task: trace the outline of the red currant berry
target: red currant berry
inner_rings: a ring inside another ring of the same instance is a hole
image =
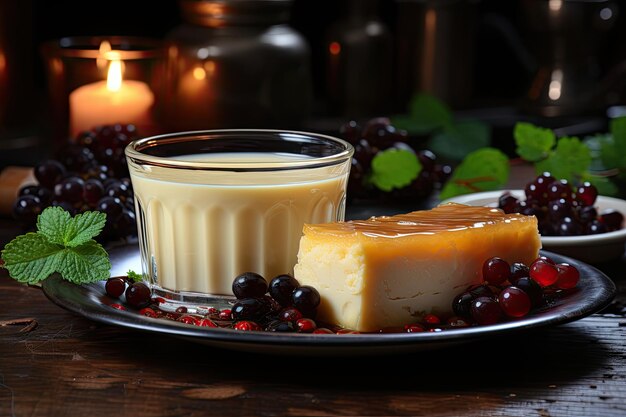
[[[431,314],[428,314],[423,317],[423,321],[428,324],[431,325],[436,325],[441,323],[441,322],[440,318],[435,315]]]
[[[297,331],[303,333],[311,333],[315,331],[317,327],[316,322],[308,318],[301,318],[296,321],[296,323]]]
[[[411,323],[413,324],[408,324],[404,326],[404,330],[408,333],[415,333],[427,331],[426,330],[421,324],[415,323]]]
[[[199,320],[196,318],[192,316],[186,315],[182,315],[176,320],[178,321],[187,324],[191,324],[195,325],[199,324]]]
[[[557,281],[558,276],[558,272],[555,265],[549,263],[543,259],[538,259],[531,264],[529,273],[531,278],[543,287],[549,286],[553,284]]]
[[[335,333],[331,330],[327,328],[318,328],[313,331],[313,334],[333,334]]]
[[[187,313],[188,310],[187,307],[183,306],[179,306],[175,311],[178,313]]]
[[[531,304],[530,297],[522,290],[514,286],[510,286],[503,289],[498,296],[498,302],[503,312],[510,317],[522,317],[528,314],[531,308]]]
[[[556,283],[557,288],[563,289],[567,289],[574,288],[577,284],[580,278],[579,270],[573,266],[565,263],[561,263],[556,265],[558,273],[558,277]]]
[[[117,303],[113,303],[109,305],[111,307],[120,310],[126,310],[126,308],[124,306]]]
[[[202,318],[204,319],[200,319],[198,324],[197,325],[201,327],[218,327],[216,323],[211,320],[207,318]]]
[[[148,317],[156,318],[157,317],[157,313],[151,308],[147,307],[140,310],[139,313],[141,315]]]
[[[224,320],[230,320],[231,318],[231,310],[229,309],[224,309],[220,311],[219,315],[219,319]]]
[[[483,279],[490,284],[495,285],[500,285],[509,278],[510,274],[510,266],[508,262],[498,257],[494,257],[484,262],[482,272],[483,270]]]
[[[236,323],[235,323],[233,327],[233,328],[237,330],[248,331],[256,331],[261,330],[260,326],[256,323],[251,321],[240,321]]]

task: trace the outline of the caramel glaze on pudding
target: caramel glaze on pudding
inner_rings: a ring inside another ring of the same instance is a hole
[[[453,297],[468,286],[482,283],[482,265],[487,258],[498,256],[509,262],[523,262],[529,265],[537,256],[541,246],[536,217],[517,214],[504,214],[501,210],[450,203],[433,209],[392,216],[373,217],[367,220],[305,225],[300,243],[295,275],[301,285],[311,285],[318,289],[323,299],[317,311],[320,320],[363,332],[377,331],[386,327],[401,326],[415,321],[425,314],[450,314]]]

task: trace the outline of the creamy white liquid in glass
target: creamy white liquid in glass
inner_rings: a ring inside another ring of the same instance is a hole
[[[210,153],[178,156],[171,158],[180,161],[236,165],[243,172],[176,169],[154,166],[141,170],[129,163],[137,208],[143,259],[153,284],[167,291],[231,295],[233,278],[246,271],[254,271],[264,276],[268,282],[276,275],[293,272],[303,225],[307,223],[319,223],[343,220],[349,161],[341,165],[325,166],[301,169],[275,170],[246,172],[247,168],[311,159],[302,155],[256,152],[242,153]]]

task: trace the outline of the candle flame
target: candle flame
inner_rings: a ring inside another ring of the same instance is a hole
[[[111,51],[111,45],[109,41],[105,40],[103,41],[102,41],[99,47],[99,56],[96,61],[97,67],[99,70],[104,71],[107,65],[108,61],[106,58],[106,54]]]
[[[329,51],[331,55],[339,55],[341,51],[341,44],[338,42],[334,41],[329,44]]]
[[[122,79],[122,64],[120,60],[112,60],[109,66],[107,77],[107,89],[113,92],[117,92],[121,89]]]
[[[195,69],[194,67],[193,74],[194,78],[199,81],[204,80],[206,77],[206,73],[204,69],[200,67],[196,67]]]

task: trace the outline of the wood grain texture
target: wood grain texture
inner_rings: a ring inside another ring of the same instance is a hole
[[[0,326],[0,416],[196,416],[215,415],[260,416],[413,415],[444,416],[626,416],[626,318],[620,315],[596,315],[571,324],[510,336],[494,338],[456,348],[405,355],[339,359],[295,358],[238,353],[200,345],[178,339],[98,324],[67,312],[48,301],[40,289],[20,286],[0,271],[0,322],[35,319],[38,326],[23,333],[24,323]]]

